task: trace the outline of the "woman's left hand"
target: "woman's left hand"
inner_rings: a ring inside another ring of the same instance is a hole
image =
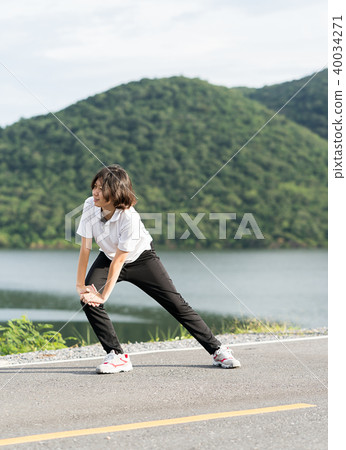
[[[100,293],[97,292],[97,290],[94,285],[93,285],[85,287],[87,292],[81,294],[81,300],[88,305],[96,307],[105,302],[105,300]]]

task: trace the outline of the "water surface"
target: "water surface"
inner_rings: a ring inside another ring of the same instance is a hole
[[[198,251],[157,251],[176,287],[187,301],[205,317],[234,315],[289,322],[300,326],[309,328],[327,326],[327,251],[322,249]],[[78,251],[55,251],[1,250],[0,255],[0,323],[25,313],[30,320],[62,324],[74,315],[69,327],[83,323],[84,330],[86,324],[75,289],[75,277],[78,259]],[[166,321],[167,315],[156,302],[130,283],[122,282],[117,284],[106,305],[118,329],[125,327],[124,333],[133,335],[135,327],[145,329],[145,324],[174,326],[175,322]],[[97,252],[93,252],[90,259],[90,265],[97,256]]]

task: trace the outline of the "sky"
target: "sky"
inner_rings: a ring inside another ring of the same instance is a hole
[[[51,111],[56,112],[73,103],[121,84],[146,78],[158,78],[178,75],[201,78],[215,85],[260,87],[301,78],[319,70],[327,64],[327,20],[328,4],[326,0],[145,0],[1,0],[0,26],[3,37],[0,41],[0,79],[1,93],[0,126],[4,127],[18,120]]]

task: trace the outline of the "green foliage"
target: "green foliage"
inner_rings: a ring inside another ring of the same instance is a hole
[[[327,141],[317,134],[318,130],[294,115],[295,111],[303,113],[306,104],[309,118],[320,98],[326,96],[326,84],[320,85],[320,78],[326,78],[326,72],[314,78],[295,100],[304,97],[304,101],[299,107],[289,103],[286,116],[279,114],[233,158],[234,154],[272,117],[276,104],[265,100],[249,98],[246,89],[231,89],[212,85],[204,81],[179,77],[132,82],[79,102],[56,114],[88,147],[105,164],[119,163],[130,173],[138,199],[138,212],[162,212],[164,220],[162,235],[154,236],[156,245],[170,247],[212,248],[325,246],[327,241]],[[51,115],[22,120],[0,131],[0,247],[35,248],[51,247],[64,248],[73,247],[65,239],[64,216],[83,202],[90,193],[90,181],[100,165],[92,154],[69,134]],[[199,212],[206,212],[206,217],[198,225],[207,238],[199,241],[192,233],[187,240],[179,239],[188,226],[177,213],[175,240],[167,239],[167,212],[187,212],[193,218]],[[234,241],[234,236],[245,212],[252,213],[266,238],[258,241],[253,235]],[[237,218],[227,224],[227,239],[218,239],[219,223],[208,219],[209,212],[236,212]],[[286,89],[285,84],[269,87],[268,98],[276,98],[277,89],[284,87],[286,98],[303,80]],[[323,103],[316,110],[324,127],[327,111]],[[192,199],[193,195],[231,158],[230,162]],[[292,121],[288,117],[306,125],[302,126]],[[282,106],[282,94],[277,101]],[[294,111],[289,114],[289,105]]]
[[[255,333],[269,333],[282,334],[286,333],[290,331],[299,331],[298,328],[283,322],[278,322],[265,320],[261,320],[254,318],[242,318],[234,317],[231,319],[222,320],[221,329],[216,331],[221,334],[225,334],[232,333],[236,334]]]
[[[168,327],[167,331],[162,330],[159,326],[156,326],[155,332],[155,336],[151,331],[148,331],[149,336],[150,338],[149,342],[169,341],[187,339],[193,338],[192,337],[184,327],[180,324],[172,331],[170,327]]]
[[[229,317],[226,319],[222,319],[220,323],[212,325],[212,330],[214,334],[234,334],[257,333],[284,334],[292,332],[300,333],[299,328],[293,326],[286,323],[242,317],[243,318],[235,317]],[[193,338],[192,337],[181,324],[176,329],[172,331],[169,327],[166,332],[157,326],[154,334],[149,331],[150,342],[169,341]]]
[[[33,323],[24,316],[20,317],[22,318],[8,321],[7,326],[0,326],[0,355],[4,355],[29,352],[34,351],[66,348],[65,341],[60,334],[52,330],[53,325],[47,324],[39,324],[35,326]]]
[[[323,138],[327,139],[327,121],[328,99],[328,73],[326,69],[318,73],[310,82],[311,75],[302,79],[264,87],[259,89],[240,88],[244,95],[250,98],[258,101],[276,112],[293,96],[306,84],[306,85],[285,107],[280,113],[292,120],[308,128],[319,135]]]
[[[79,332],[75,326],[73,326],[73,334],[76,336],[73,338],[71,337],[66,339],[72,339],[78,341],[77,344],[79,346],[88,346],[93,344],[90,327],[86,327],[86,335],[85,337]]]

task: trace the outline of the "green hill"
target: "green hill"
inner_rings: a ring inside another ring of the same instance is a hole
[[[139,200],[136,208],[141,212],[163,212],[163,234],[153,236],[156,243],[172,247],[189,246],[201,248],[222,248],[290,246],[326,246],[327,232],[327,143],[319,135],[279,114],[208,184],[192,199],[196,192],[273,115],[271,110],[235,89],[216,86],[200,80],[181,77],[167,79],[143,80],[126,84],[79,102],[56,114],[88,147],[104,164],[119,163],[130,173]],[[26,119],[0,130],[1,178],[0,219],[0,246],[20,247],[65,246],[72,245],[64,240],[65,214],[83,202],[90,193],[89,185],[93,175],[101,166],[98,160],[59,124],[52,114]],[[207,213],[199,225],[206,238],[200,241],[191,233],[187,240],[178,239],[187,227],[180,215],[176,215],[176,240],[166,239],[167,212],[187,212],[193,219],[198,212]],[[252,213],[266,239],[258,240],[252,235],[239,240],[234,237],[244,213]],[[237,219],[228,223],[227,239],[218,239],[219,222],[209,219],[209,212],[237,213]],[[146,225],[154,226],[151,220]]]
[[[308,128],[327,140],[328,125],[327,124],[328,98],[328,71],[325,69],[315,75],[313,79],[309,81],[314,74],[301,79],[264,87],[259,89],[244,88],[240,88],[241,92],[248,97],[258,101],[276,112],[303,86],[306,85],[287,105],[280,113],[292,120]]]

